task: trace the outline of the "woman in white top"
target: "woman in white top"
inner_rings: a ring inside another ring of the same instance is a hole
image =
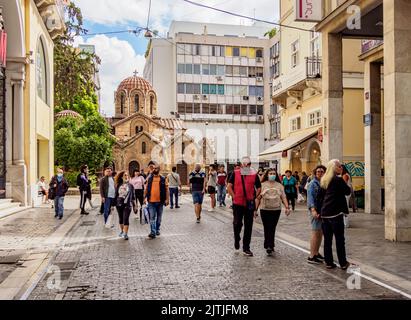
[[[281,183],[277,171],[274,169],[268,169],[265,173],[262,179],[262,187],[260,195],[256,200],[256,206],[257,210],[260,209],[262,222],[264,227],[264,248],[266,249],[267,255],[271,256],[275,246],[275,233],[281,212],[281,204],[283,203],[286,209],[285,213],[288,216],[290,212],[288,201],[284,189],[284,187]],[[256,210],[255,216],[256,217],[258,216]]]

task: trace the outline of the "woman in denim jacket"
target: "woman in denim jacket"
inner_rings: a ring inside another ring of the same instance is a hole
[[[309,263],[318,264],[323,263],[324,257],[319,254],[319,249],[321,245],[322,239],[322,223],[320,215],[321,211],[321,203],[319,203],[318,195],[321,189],[320,181],[326,170],[325,166],[319,165],[314,169],[313,174],[313,178],[310,182],[308,186],[307,193],[307,204],[309,212],[309,218],[311,225],[312,232],[311,236],[310,247],[310,255],[307,260]]]

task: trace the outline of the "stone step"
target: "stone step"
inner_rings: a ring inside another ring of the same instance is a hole
[[[13,214],[24,210],[28,208],[26,208],[21,206],[21,203],[11,202],[13,201],[6,199],[9,201],[1,201],[0,204],[0,219],[8,216]]]

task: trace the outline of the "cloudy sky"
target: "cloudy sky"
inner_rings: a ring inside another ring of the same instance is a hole
[[[76,39],[77,44],[83,43],[96,45],[97,54],[102,58],[100,73],[102,88],[102,110],[108,115],[112,115],[114,111],[113,101],[116,88],[121,80],[131,75],[136,69],[142,77],[145,60],[144,55],[147,45],[147,40],[142,36],[127,33],[89,36]],[[86,27],[90,34],[129,30],[140,26],[144,28],[147,24],[149,0],[73,0],[82,10]],[[251,25],[252,21],[197,7],[181,0],[152,0],[152,5],[149,26],[150,30],[159,30],[159,36],[165,36],[172,20],[221,23],[240,25]],[[194,1],[228,11],[265,20],[278,21],[278,0],[194,0]],[[273,26],[267,25],[267,30]]]

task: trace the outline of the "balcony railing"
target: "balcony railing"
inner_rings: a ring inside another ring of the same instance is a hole
[[[307,57],[306,60],[306,74],[307,78],[312,79],[321,78],[322,76],[322,65],[321,58],[317,57]]]
[[[363,40],[361,46],[361,53],[363,54],[383,44],[383,40]]]

